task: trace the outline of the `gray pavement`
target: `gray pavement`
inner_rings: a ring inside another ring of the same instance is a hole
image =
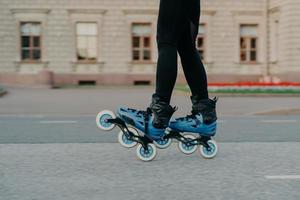
[[[116,128],[112,131],[108,132],[99,130],[96,126],[95,120],[95,116],[25,116],[0,116],[0,124],[1,128],[0,133],[0,144],[9,143],[108,143],[117,142],[117,135],[120,130]],[[300,116],[220,116],[217,135],[215,139],[221,142],[300,142]]]
[[[117,129],[109,133],[97,129],[95,125],[95,117],[98,112],[104,109],[114,110],[120,106],[125,105],[137,108],[144,109],[149,103],[149,98],[154,89],[150,87],[102,87],[94,89],[70,89],[52,90],[20,88],[9,88],[10,94],[0,99],[0,143],[95,143],[116,142],[116,136],[119,130]],[[219,124],[218,133],[216,139],[221,142],[300,142],[300,115],[255,115],[255,113],[260,113],[266,111],[300,109],[300,97],[221,97],[218,104]],[[175,93],[173,100],[173,105],[177,105],[179,109],[175,114],[176,117],[185,115],[190,112],[190,105],[189,96]]]
[[[280,111],[300,109],[300,97],[221,97],[218,104],[219,122],[218,134],[215,139],[219,142],[219,154],[214,160],[201,159],[198,152],[190,156],[182,155],[176,147],[176,143],[166,150],[159,150],[156,159],[150,163],[144,163],[136,159],[135,148],[127,150],[116,144],[117,128],[110,132],[104,132],[97,129],[95,123],[95,117],[98,111],[105,109],[115,110],[118,106],[125,105],[143,109],[148,105],[153,88],[149,87],[102,87],[94,89],[68,89],[54,90],[19,88],[9,88],[9,93],[0,99],[0,200],[79,199],[189,199],[262,199],[279,200],[283,199],[296,200],[300,199],[300,144],[300,115]],[[174,93],[173,104],[180,108],[174,117],[187,114],[190,109],[189,97],[180,93]],[[256,113],[277,113],[274,115],[256,115]]]
[[[159,151],[156,160],[150,163],[143,163],[135,158],[135,149],[125,150],[117,144],[72,144],[0,145],[0,164],[1,168],[0,191],[1,200],[25,200],[40,199],[44,200],[63,199],[69,200],[96,199],[107,199],[111,200],[128,199],[154,200],[159,199],[199,199],[208,200],[215,199],[226,200],[230,199],[245,200],[298,200],[300,196],[299,190],[300,186],[300,181],[291,179],[268,179],[266,176],[299,174],[300,168],[299,161],[300,143],[221,143],[219,156],[212,160],[205,160],[199,157],[199,151],[190,156],[182,155],[174,145],[171,148]]]
[[[149,105],[150,97],[154,90],[152,87],[127,87],[102,87],[94,89],[56,89],[52,90],[44,89],[14,88],[8,88],[9,94],[0,99],[0,115],[16,115],[21,116],[25,115],[46,116],[83,116],[88,115],[93,116],[99,111],[105,109],[115,110],[118,107],[123,105],[132,106],[136,108],[143,109]],[[225,115],[250,115],[254,113],[259,113],[263,111],[267,111],[287,109],[291,108],[300,109],[300,97],[221,97],[218,103],[218,112],[220,116]],[[179,116],[185,114],[190,111],[190,101],[188,96],[175,92],[171,104],[176,105],[180,108],[175,114],[175,116]]]

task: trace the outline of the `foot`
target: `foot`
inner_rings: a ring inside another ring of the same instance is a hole
[[[204,124],[210,124],[216,121],[217,120],[216,105],[218,99],[216,97],[213,99],[200,99],[199,96],[192,96],[191,99],[193,105],[192,108],[192,114],[197,115],[202,115]]]
[[[215,135],[217,126],[216,119],[217,121],[216,108],[215,110],[216,106],[217,99],[215,98],[211,100],[212,99],[204,99],[200,100],[197,96],[192,96],[191,99],[193,104],[192,108],[192,112],[191,114],[184,117],[178,118],[170,122],[170,123],[169,127],[175,130],[182,132],[189,132],[198,133],[203,136],[208,136],[210,137]]]
[[[167,110],[164,106],[153,101],[151,105],[153,109],[149,108],[146,111],[129,108],[125,107],[119,108],[117,112],[119,117],[124,121],[125,121],[125,123],[130,125],[141,131],[151,139],[157,141],[161,140],[165,134],[165,130],[167,127],[171,116],[168,115],[164,112]],[[172,115],[174,111],[175,110],[172,110]],[[155,110],[156,114],[154,112]]]
[[[152,123],[153,127],[157,128],[158,129],[163,129],[167,128],[170,120],[173,114],[177,109],[176,107],[173,107],[168,104],[164,99],[160,97],[156,94],[153,94],[152,98],[152,102],[150,106],[150,108],[153,114],[154,118]]]

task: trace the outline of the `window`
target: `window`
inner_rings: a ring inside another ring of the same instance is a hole
[[[21,25],[21,60],[24,61],[32,61],[36,62],[41,60],[41,23],[37,22],[22,22]]]
[[[150,23],[142,24],[137,23],[133,23],[132,26],[132,60],[135,62],[144,62],[151,61],[152,56],[151,47],[151,41],[152,43],[151,36],[152,31],[151,29],[151,25]]]
[[[241,25],[240,28],[240,61],[243,63],[256,63],[257,61],[257,25]]]
[[[196,41],[196,47],[200,55],[202,60],[204,60],[205,56],[205,26],[204,24],[200,24],[199,27],[198,35]]]
[[[98,34],[97,23],[92,22],[86,23],[81,23],[81,22],[76,24],[76,30],[77,50],[77,57],[78,61],[83,61],[81,62],[90,61],[96,61],[97,57],[97,52]]]

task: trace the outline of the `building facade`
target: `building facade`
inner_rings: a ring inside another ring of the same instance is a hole
[[[156,23],[158,11],[159,0],[48,0],[0,0],[0,84],[35,85],[49,79],[56,85],[75,84],[142,84],[153,83],[155,79],[157,52],[156,39]],[[197,47],[201,54],[206,67],[210,82],[227,82],[288,81],[300,81],[300,21],[300,1],[290,0],[202,0],[202,9]],[[178,82],[185,82],[181,67],[179,67],[179,73]]]

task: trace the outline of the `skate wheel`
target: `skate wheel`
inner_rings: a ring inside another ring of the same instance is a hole
[[[137,157],[141,160],[146,162],[151,161],[156,157],[157,152],[156,147],[155,145],[150,143],[149,145],[148,143],[148,150],[145,150],[144,148],[140,143],[137,147],[136,154],[137,152]]]
[[[108,131],[112,130],[115,126],[116,125],[108,122],[107,123],[107,119],[111,119],[116,118],[115,114],[111,111],[107,110],[105,110],[101,111],[97,116],[96,119],[96,123],[99,129],[100,128],[102,130]]]
[[[123,147],[127,148],[131,148],[135,146],[136,146],[137,142],[131,140],[122,132],[124,131],[120,131],[118,135],[118,141]],[[135,135],[136,136],[140,135],[139,134],[138,131],[134,128],[132,127],[128,127],[129,131]]]
[[[154,145],[155,144],[157,148],[161,149],[165,149],[169,147],[171,145],[172,141],[173,140],[169,138],[167,139],[162,139],[154,141]]]
[[[199,149],[200,151],[201,156],[207,159],[211,159],[215,157],[217,155],[218,149],[217,142],[214,140],[210,140],[207,142],[210,148],[211,149],[208,149],[202,145],[201,145]]]
[[[197,145],[192,143],[179,141],[178,143],[178,147],[181,152],[187,155],[193,154],[197,149],[198,146]],[[189,134],[188,135],[184,135],[184,137],[185,137],[187,141],[191,141],[196,139],[197,138],[193,135]]]

